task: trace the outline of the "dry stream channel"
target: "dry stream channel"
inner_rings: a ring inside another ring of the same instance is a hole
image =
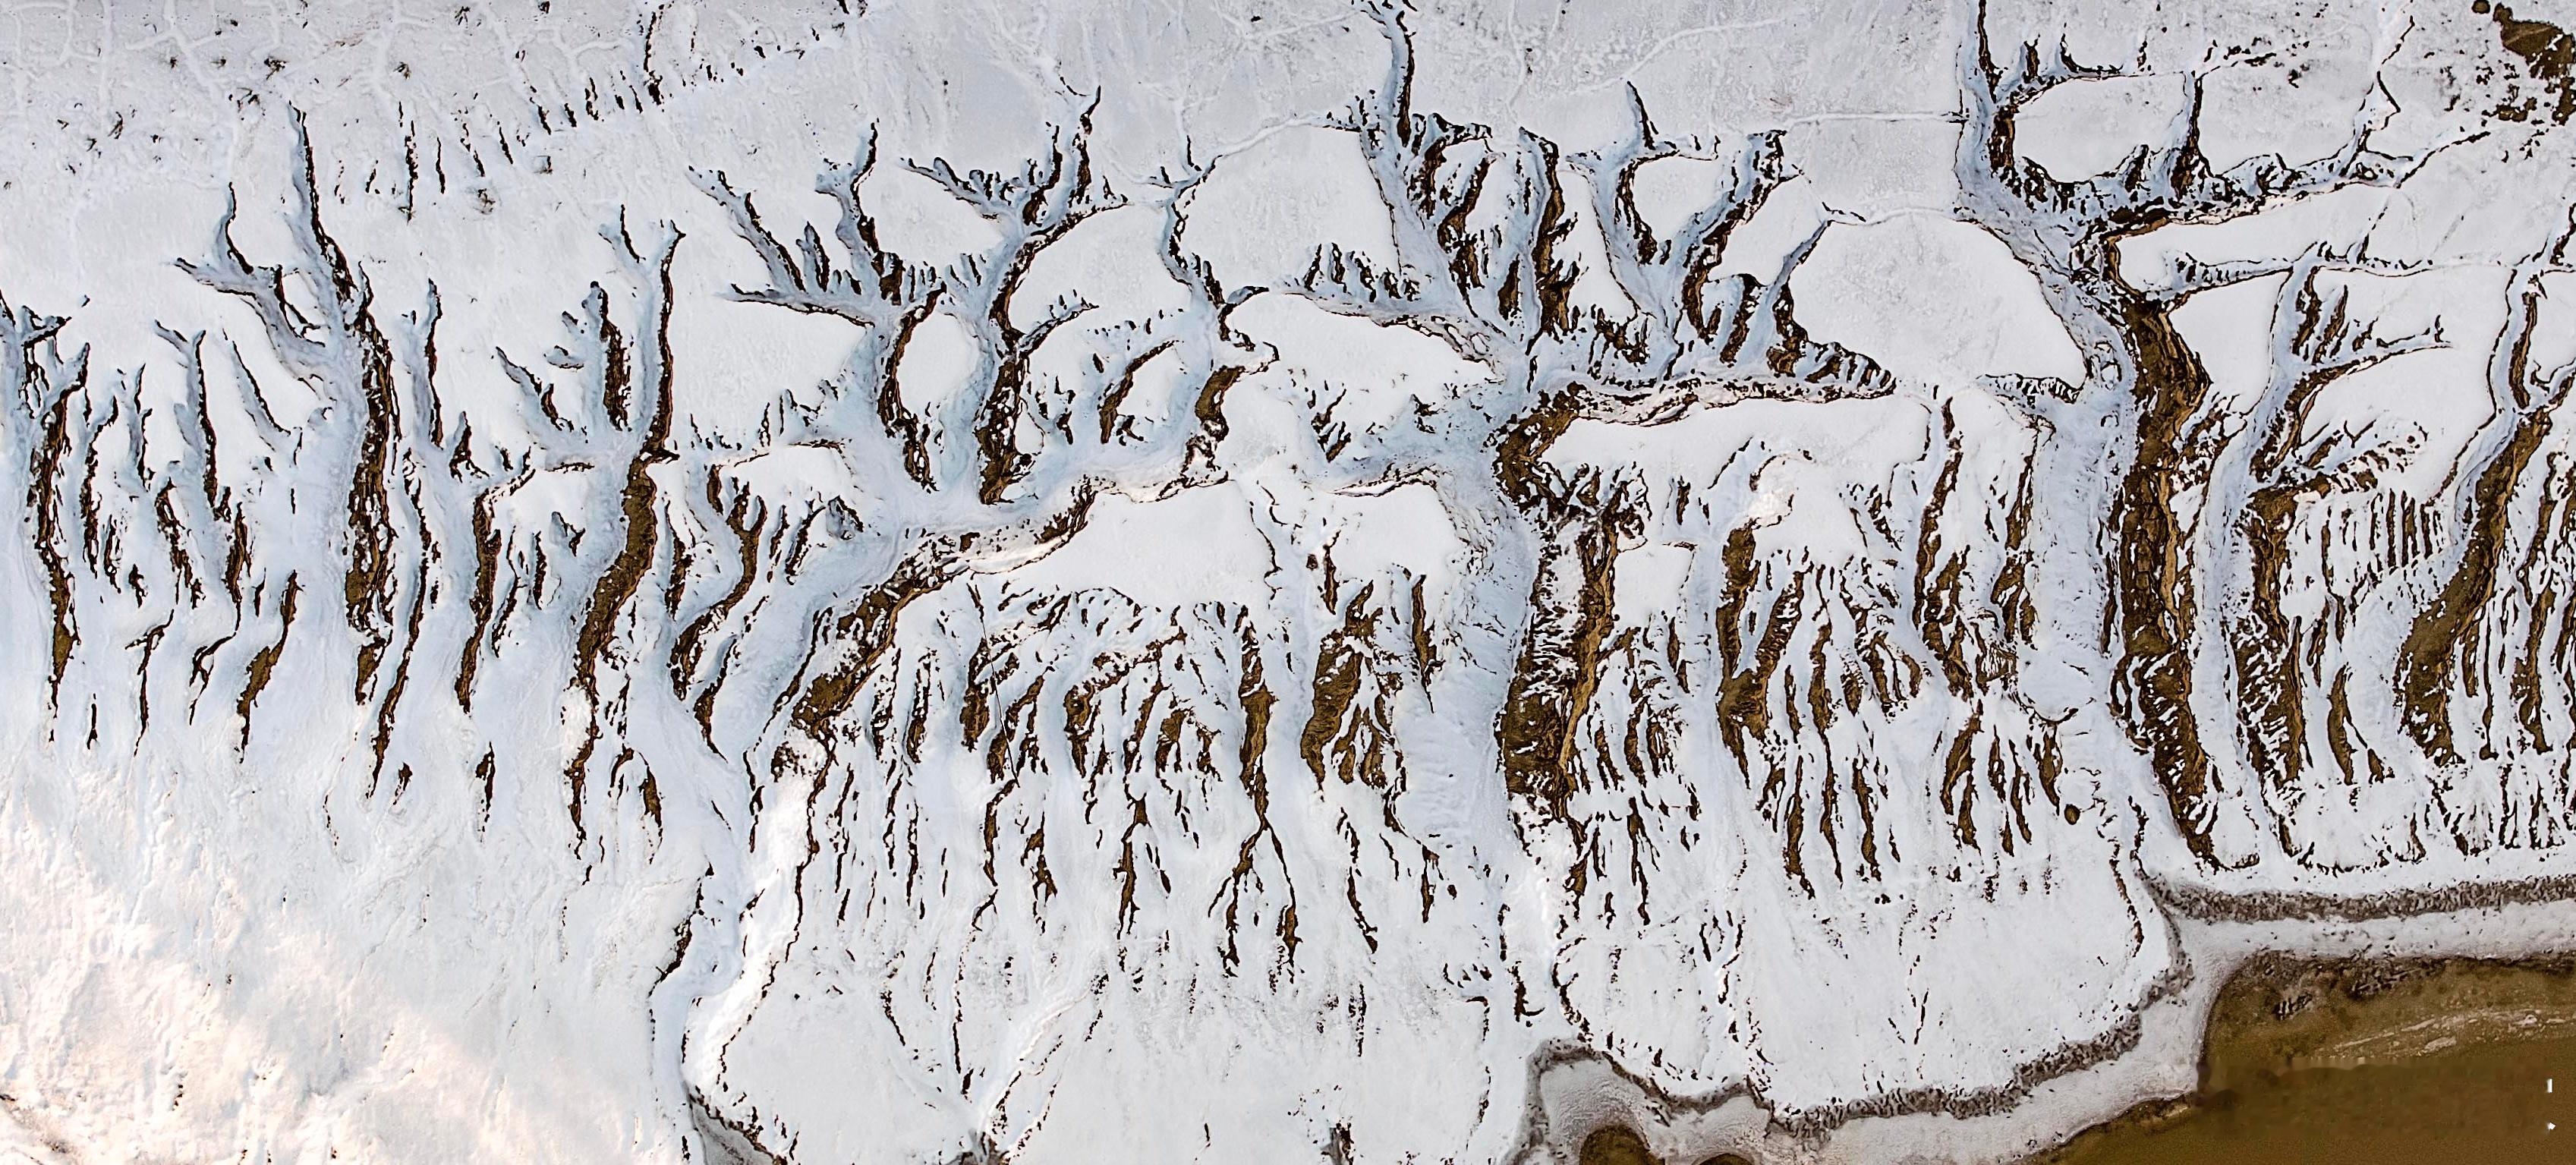
[[[2027,1165],[2341,1165],[2400,1161],[2409,1165],[2527,1165],[2576,1160],[2576,956],[2505,963],[2458,959],[2323,961],[2270,957],[2255,960],[2231,977],[2212,1009],[2197,1092],[2184,1098],[2148,1102],[2031,1160]],[[1632,1130],[1613,1126],[1592,1134],[1583,1145],[1581,1165],[1750,1165],[1731,1155],[1700,1162],[1659,1162]]]

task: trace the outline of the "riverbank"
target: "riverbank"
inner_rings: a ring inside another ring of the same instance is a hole
[[[2576,1115],[2576,958],[2562,955],[2515,961],[2456,959],[2315,960],[2275,955],[2256,958],[2229,979],[2212,1010],[2198,1090],[2184,1098],[2150,1101],[2033,1159],[2032,1165],[2180,1165],[2187,1162],[2300,1163],[2394,1158],[2423,1163],[2539,1160],[2552,1150],[2576,1153],[2576,1118],[2560,1134],[2555,1117]],[[2572,1095],[2562,1099],[2553,1084],[2567,1075]]]
[[[2576,1089],[2576,969],[2566,944],[2576,931],[2576,903],[2524,902],[2410,918],[2173,919],[2190,974],[2139,1012],[2134,1042],[2101,1059],[2036,1083],[2010,1107],[1966,1114],[1923,1112],[1856,1118],[1822,1130],[1786,1129],[1742,1091],[1701,1098],[1660,1095],[1605,1063],[1567,1058],[1536,1073],[1540,1108],[1526,1160],[1630,1165],[1598,1154],[1624,1149],[1624,1137],[1589,1145],[1588,1134],[1616,1125],[1631,1131],[1647,1162],[1695,1165],[1727,1152],[1759,1165],[2124,1165],[2135,1162],[2304,1160],[2253,1156],[2234,1134],[2251,1124],[2278,1124],[2304,1107],[2404,1114],[2395,1098],[2410,1091],[2428,1099],[2424,1119],[2457,1117],[2505,1127],[2523,1119],[2511,1085],[2534,1066],[2566,1064],[2560,1083]],[[2498,1099],[2486,1108],[2444,1101],[2438,1076],[2404,1077],[2408,1071],[2456,1073],[2460,1086]],[[2274,1085],[2285,1078],[2297,1089],[2346,1087],[2351,1095],[2318,1093],[2313,1102]],[[2474,1161],[2525,1151],[2514,1141],[2468,1151]],[[2554,1102],[2545,1073],[2527,1082],[2533,1105]],[[2204,1133],[2227,1147],[2216,1156],[2191,1156]],[[2374,1160],[2394,1133],[2363,1133]],[[2555,1136],[2576,1133],[2576,1120],[2560,1120]]]

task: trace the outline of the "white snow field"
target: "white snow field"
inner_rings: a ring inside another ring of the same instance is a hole
[[[2258,951],[2508,954],[2576,946],[2576,218],[2576,3],[2424,0],[1684,0],[311,0],[190,4],[5,0],[0,27],[0,1162],[1562,1163],[1611,1120],[1675,1163],[2010,1161],[2191,1079],[2200,1016],[2230,967]]]

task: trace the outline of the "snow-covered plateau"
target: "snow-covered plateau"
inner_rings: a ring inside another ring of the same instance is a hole
[[[0,56],[0,1162],[1561,1163],[1608,1121],[1676,1163],[2009,1161],[2191,1080],[2199,1023],[2227,970],[2256,951],[2511,955],[2576,945],[2576,163],[2576,0],[862,0],[4,0]]]

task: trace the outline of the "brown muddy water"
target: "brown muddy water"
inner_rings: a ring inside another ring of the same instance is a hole
[[[2230,978],[2213,1007],[2197,1093],[2177,1100],[2149,1102],[2030,1161],[2029,1165],[2538,1165],[2576,1161],[2576,957],[2505,964],[2464,960],[2414,960],[2359,963],[2260,958]],[[1740,1165],[1737,1157],[1708,1162],[1660,1163],[1632,1131],[1615,1128],[1597,1132],[1582,1145],[1580,1165]]]
[[[2340,964],[2260,959],[2229,980],[2213,1009],[2199,1092],[2185,1099],[2144,1105],[2036,1160],[2045,1165],[2342,1165],[2359,1162],[2403,1162],[2409,1165],[2533,1165],[2576,1161],[2576,958],[2504,964],[2451,959]]]
[[[1637,1133],[1625,1127],[1611,1126],[1594,1132],[1587,1137],[1580,1149],[1579,1165],[1665,1165],[1643,1142]],[[1749,1165],[1744,1158],[1731,1154],[1722,1154],[1708,1159],[1700,1165]]]

